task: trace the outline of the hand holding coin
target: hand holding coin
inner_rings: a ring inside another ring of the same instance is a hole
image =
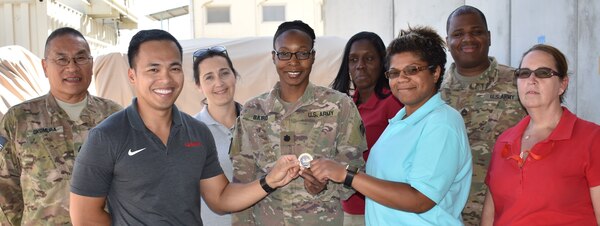
[[[310,168],[310,163],[313,159],[313,157],[308,153],[303,153],[298,157],[299,163],[300,161],[300,166],[304,168]]]

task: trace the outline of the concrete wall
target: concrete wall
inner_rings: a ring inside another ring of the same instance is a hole
[[[550,44],[560,49],[568,58],[570,70],[570,82],[565,104],[568,108],[582,118],[600,124],[600,101],[594,99],[600,96],[600,38],[600,1],[594,0],[530,0],[526,1],[510,0],[436,0],[430,1],[396,0],[369,1],[365,0],[324,0],[325,13],[324,17],[325,34],[348,38],[355,33],[364,30],[377,32],[387,44],[399,31],[413,25],[428,25],[436,29],[442,37],[446,36],[446,21],[449,14],[457,7],[464,4],[475,6],[485,13],[492,39],[490,55],[496,57],[500,63],[517,67],[523,52],[535,44],[540,43]],[[449,55],[449,62],[453,61]]]
[[[302,1],[292,0],[198,0],[192,0],[193,19],[192,20],[195,38],[238,38],[252,36],[272,36],[281,22],[262,22],[262,5],[284,5],[286,10],[285,15],[285,20],[301,20],[310,25],[318,36],[323,35],[322,4],[322,0],[304,0]],[[206,23],[206,7],[230,6],[230,23]]]

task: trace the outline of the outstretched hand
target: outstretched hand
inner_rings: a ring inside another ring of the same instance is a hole
[[[282,155],[277,161],[274,166],[265,178],[268,185],[274,188],[276,188],[284,186],[294,179],[298,177],[300,169],[299,161],[297,159],[295,155]]]
[[[345,166],[331,159],[322,158],[311,161],[311,167],[312,175],[316,178],[321,182],[329,180],[339,183],[343,182],[346,176],[346,171]]]
[[[315,178],[310,168],[307,168],[302,170],[300,175],[304,180],[304,184],[305,188],[310,194],[315,195],[316,195],[325,189],[327,184],[327,180],[322,181]]]

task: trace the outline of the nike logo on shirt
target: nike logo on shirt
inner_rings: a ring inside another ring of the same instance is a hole
[[[141,148],[143,149],[139,149],[135,151],[133,151],[130,149],[129,148],[128,155],[131,156],[132,156],[146,149],[147,148]]]

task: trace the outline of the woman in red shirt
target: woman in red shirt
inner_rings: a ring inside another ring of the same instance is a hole
[[[526,51],[519,66],[515,73],[520,101],[529,114],[515,126],[505,131],[496,142],[486,180],[489,190],[485,199],[481,225],[600,225],[600,126],[578,118],[565,107],[560,106],[569,83],[568,68],[565,56],[557,49],[551,46],[539,44]]]
[[[372,32],[367,32],[363,31],[352,36],[347,43],[345,47],[341,65],[337,75],[331,86],[334,89],[352,96],[354,101],[357,106],[365,127],[368,150],[363,153],[363,157],[366,161],[368,157],[370,149],[388,125],[388,119],[392,118],[403,106],[391,93],[389,89],[389,81],[384,77],[385,67],[385,45],[379,36]],[[342,206],[345,213],[344,225],[348,226],[357,225],[364,225],[364,213],[365,205],[364,196],[357,192],[348,199],[342,201]]]

